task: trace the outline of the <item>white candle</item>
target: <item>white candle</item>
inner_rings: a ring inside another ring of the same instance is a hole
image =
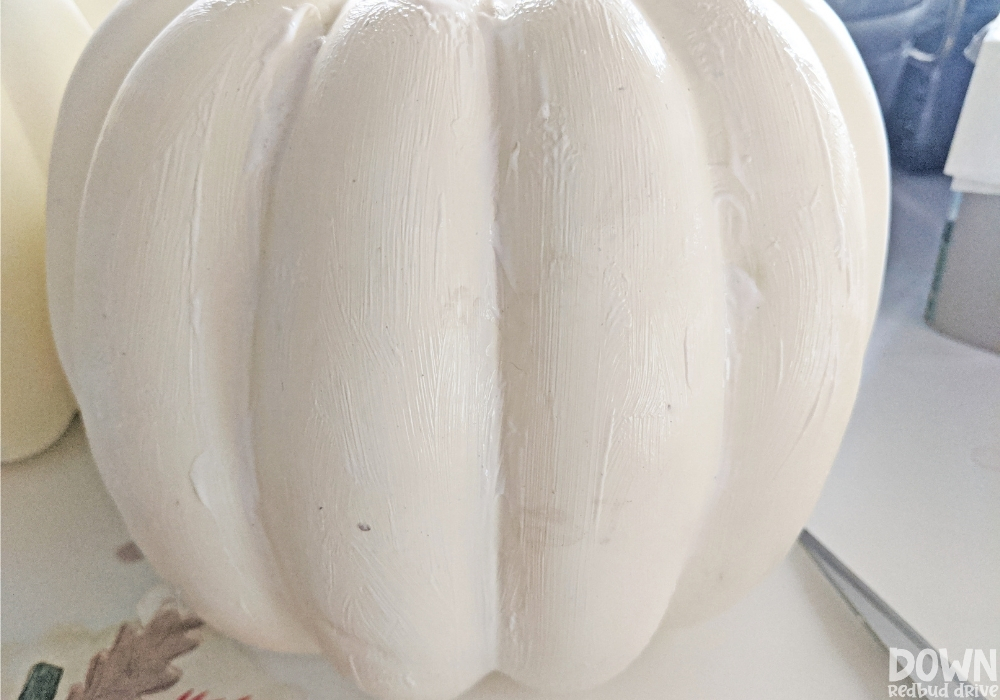
[[[64,430],[77,408],[58,360],[50,329],[45,280],[45,201],[49,156],[62,93],[79,55],[91,34],[91,24],[99,21],[112,7],[113,0],[81,0],[79,5],[70,0],[3,0],[2,7],[2,165],[2,291],[2,356],[0,360],[2,392],[2,461],[17,460],[39,452],[53,442]]]

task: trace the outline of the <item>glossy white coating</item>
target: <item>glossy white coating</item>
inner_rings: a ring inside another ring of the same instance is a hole
[[[880,285],[886,230],[885,150],[872,91],[837,20],[818,5],[725,0],[712,4],[618,0],[536,0],[501,4],[388,0],[306,4],[268,0],[131,2],[115,11],[85,53],[62,108],[49,196],[50,294],[57,340],[103,477],[145,554],[211,623],[249,642],[286,651],[321,651],[362,688],[379,697],[452,698],[494,669],[536,688],[571,690],[593,686],[620,672],[640,653],[659,624],[697,619],[732,602],[783,556],[812,507],[850,414]]]

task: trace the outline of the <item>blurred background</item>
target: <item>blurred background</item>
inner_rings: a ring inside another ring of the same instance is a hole
[[[827,0],[849,30],[871,75],[885,118],[893,165],[911,172],[942,172],[973,71],[975,59],[985,26],[1000,13],[1000,0]]]

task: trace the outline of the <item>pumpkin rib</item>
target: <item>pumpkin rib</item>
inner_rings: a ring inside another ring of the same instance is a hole
[[[75,261],[80,214],[86,181],[94,151],[110,106],[131,68],[153,40],[192,0],[122,0],[97,29],[82,52],[64,92],[52,145],[46,206],[47,264],[47,287],[52,326],[59,357],[74,391],[73,354],[70,341],[74,302]]]
[[[375,0],[346,6],[320,53],[279,165],[263,267],[255,353],[255,438],[264,523],[272,540],[285,544],[278,554],[290,593],[336,668],[369,693],[390,697],[452,697],[494,669],[495,572],[492,517],[497,467],[495,260],[491,240],[493,178],[486,48],[471,14],[449,6],[425,8],[406,3]]]
[[[711,487],[712,471],[703,466],[719,461],[724,337],[716,320],[723,310],[723,286],[707,166],[684,76],[637,12],[624,2],[554,2],[542,6],[516,2],[496,31],[499,57],[499,173],[498,228],[513,274],[501,278],[500,334],[504,400],[500,558],[500,669],[525,685],[564,692],[594,686],[621,672],[645,647],[663,615]],[[685,353],[684,335],[700,349],[697,358]]]
[[[77,250],[73,318],[73,376],[81,381],[77,391],[95,459],[137,542],[163,576],[183,589],[191,606],[214,625],[243,639],[287,651],[313,651],[315,644],[288,612],[266,542],[257,521],[249,436],[249,347],[252,328],[257,236],[270,156],[254,159],[257,111],[273,86],[269,68],[294,90],[295,74],[308,66],[325,30],[316,10],[294,13],[279,2],[194,3],[160,32],[128,72],[104,120],[81,201],[80,246]],[[147,136],[127,149],[116,148],[118,136],[139,129]],[[167,325],[148,322],[162,314],[172,320]],[[188,52],[186,42],[212,49]],[[239,42],[219,41],[235,30]],[[206,11],[212,14],[212,22],[200,21]]]
[[[860,362],[873,319],[881,268],[877,227],[867,227],[860,175],[837,98],[822,63],[800,28],[779,8],[728,2],[691,17],[701,28],[683,37],[676,32],[678,9],[667,3],[649,3],[658,27],[688,43],[693,72],[699,79],[703,119],[722,137],[714,140],[718,198],[730,223],[723,242],[730,271],[731,376],[727,388],[727,454],[713,505],[706,514],[706,527],[681,579],[668,612],[667,625],[688,625],[728,607],[777,564],[791,546],[815,501],[846,426],[860,374]],[[759,59],[771,67],[728,60],[727,47],[747,47],[761,45]],[[788,101],[799,109],[775,115],[772,105]],[[774,76],[790,76],[794,79],[777,82]]]

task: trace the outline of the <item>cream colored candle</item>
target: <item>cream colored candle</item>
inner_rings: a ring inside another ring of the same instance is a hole
[[[24,458],[44,449],[60,435],[77,409],[58,360],[50,329],[45,284],[45,195],[50,150],[62,93],[71,72],[95,25],[113,5],[112,0],[2,0],[2,39],[2,107],[2,144],[2,184],[0,190],[2,221],[2,289],[0,293],[2,308],[2,353],[0,357],[2,400],[0,444],[3,462]]]

